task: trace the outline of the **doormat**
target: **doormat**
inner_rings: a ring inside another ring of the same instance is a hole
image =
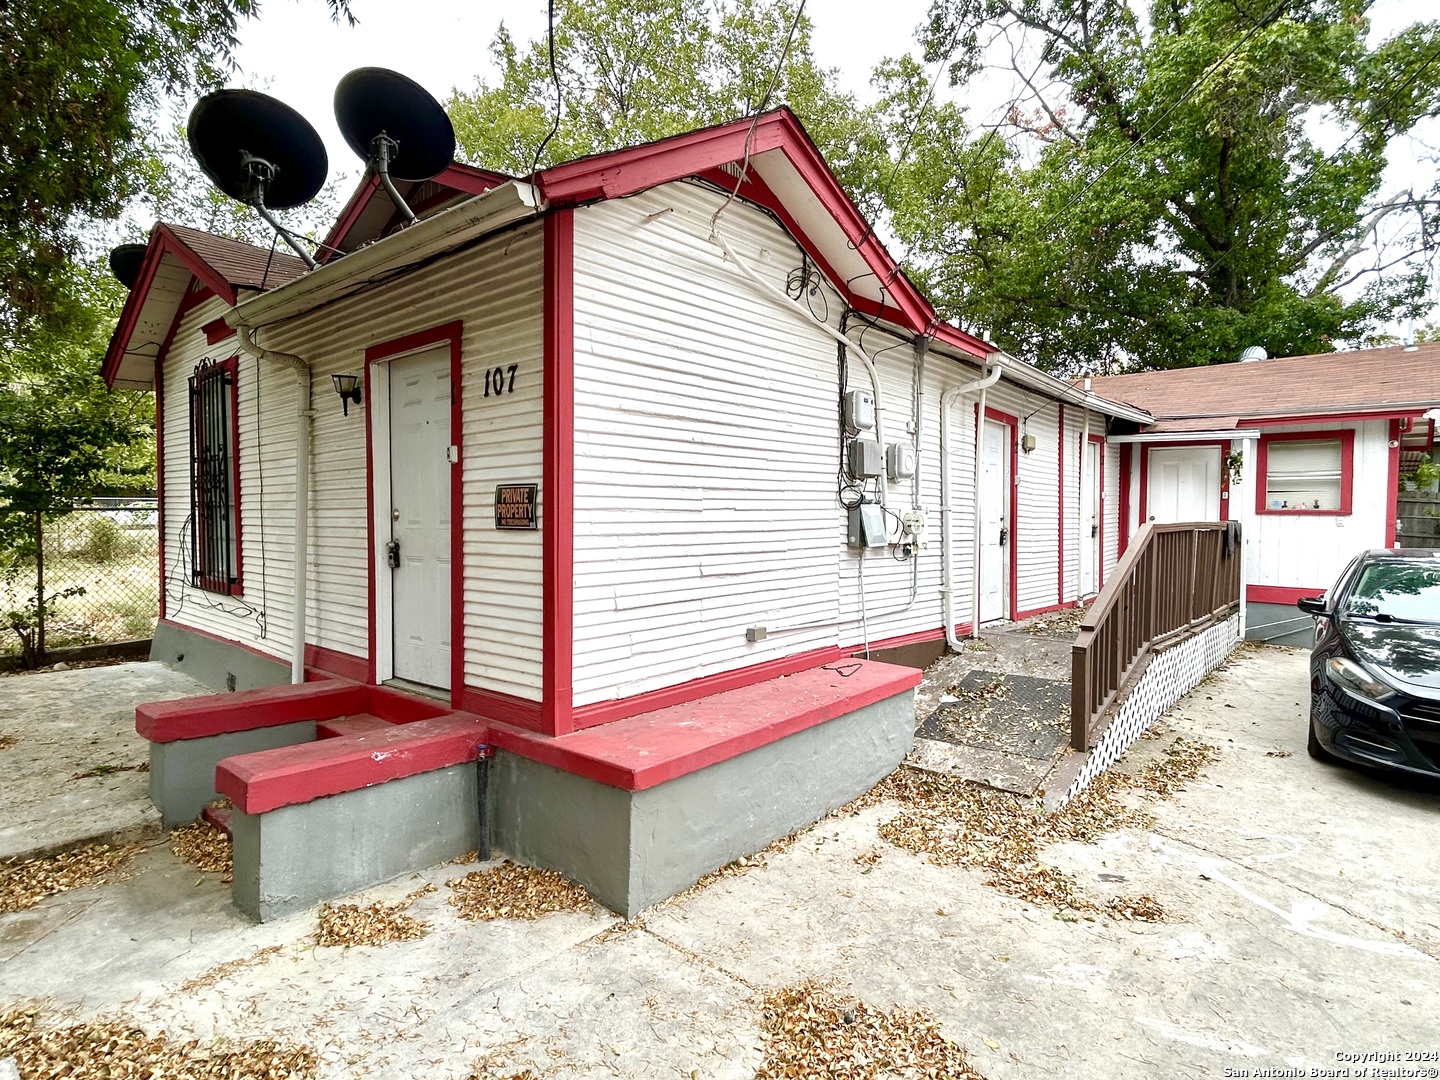
[[[941,698],[941,704],[924,720],[916,734],[922,738],[1050,762],[1069,738],[1070,712],[1070,686],[1068,682],[975,669]]]

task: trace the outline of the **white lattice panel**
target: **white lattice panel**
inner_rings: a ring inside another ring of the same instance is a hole
[[[1240,621],[1238,615],[1155,655],[1124,701],[1067,791],[1061,803],[1068,802],[1115,761],[1166,711],[1224,661],[1240,640]]]

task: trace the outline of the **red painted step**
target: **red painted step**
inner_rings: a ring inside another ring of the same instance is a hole
[[[202,812],[202,818],[207,822],[227,835],[231,836],[231,829],[230,824],[233,807],[229,806],[219,806],[211,804],[205,807]]]
[[[385,729],[392,726],[391,722],[369,713],[355,713],[317,722],[316,728],[317,739],[323,739],[349,736]]]

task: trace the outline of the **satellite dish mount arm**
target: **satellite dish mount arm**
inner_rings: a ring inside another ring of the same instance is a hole
[[[265,205],[265,195],[278,170],[277,166],[264,159],[242,151],[242,164],[249,181],[246,202],[255,209],[311,271],[319,266],[312,256],[298,244],[289,231],[279,223]]]
[[[370,149],[370,161],[381,183],[394,204],[411,224],[416,220],[416,216],[395,187],[389,173],[390,160],[398,154],[399,144],[382,131],[371,140]]]

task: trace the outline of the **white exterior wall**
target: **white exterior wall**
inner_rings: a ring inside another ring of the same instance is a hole
[[[639,196],[580,209],[575,216],[575,494],[574,693],[577,706],[626,696],[809,650],[933,631],[942,626],[939,405],[943,390],[976,379],[980,370],[931,350],[922,386],[919,504],[929,519],[916,558],[899,562],[887,548],[859,554],[846,546],[847,515],[836,499],[839,440],[837,343],[761,294],[709,239],[710,219],[723,197],[694,184],[675,183]],[[1018,456],[1018,606],[1021,611],[1057,603],[1057,411],[1054,403],[1003,380],[988,393],[988,405],[1027,420],[1038,449]],[[951,417],[955,621],[968,624],[971,613],[975,393],[956,404]],[[798,248],[769,216],[738,200],[726,210],[719,227],[733,249],[779,288],[802,262]],[[885,441],[911,440],[914,347],[878,328],[862,336],[880,374]],[[889,507],[898,514],[915,503],[912,480],[889,481]],[[843,304],[828,288],[814,309],[838,327]],[[853,352],[848,363],[848,387],[870,388],[865,369]],[[765,626],[765,640],[746,642],[746,629]]]
[[[176,332],[163,366],[163,402],[159,437],[163,463],[164,590],[167,620],[288,659],[292,622],[292,551],[294,428],[297,388],[294,374],[241,355],[238,362],[237,413],[239,433],[242,594],[232,597],[191,586],[191,443],[188,380],[202,358],[224,360],[238,353],[234,337],[209,346],[200,327],[222,316],[229,306],[213,297],[187,313]]]
[[[1389,474],[1388,421],[1374,421],[1348,424],[1321,423],[1263,430],[1285,432],[1355,430],[1351,515],[1298,515],[1256,514],[1257,441],[1233,442],[1234,449],[1244,448],[1245,460],[1242,481],[1231,486],[1230,514],[1244,523],[1249,585],[1311,589],[1321,593],[1330,586],[1349,560],[1364,549],[1385,547],[1387,507],[1391,482]]]
[[[455,320],[463,320],[462,367],[464,506],[465,685],[539,701],[541,680],[541,531],[498,533],[493,527],[493,496],[496,483],[541,483],[543,371],[540,226],[499,236],[434,268],[260,332],[261,345],[300,356],[312,365],[313,449],[310,501],[308,642],[362,659],[369,654],[369,529],[365,439],[367,402],[344,415],[329,378],[334,373],[363,374],[366,349]],[[216,299],[188,315],[166,361],[166,553],[170,619],[288,658],[290,650],[296,377],[292,371],[241,355],[240,368],[241,511],[245,604],[265,612],[266,637],[236,598],[220,597],[183,585],[183,604],[176,604],[180,524],[189,514],[189,426],[186,381],[198,357],[234,355],[234,338],[208,349],[198,328],[226,310]],[[518,363],[514,394],[484,399],[484,369]],[[254,406],[257,370],[263,403]],[[263,450],[263,527],[259,492]]]

